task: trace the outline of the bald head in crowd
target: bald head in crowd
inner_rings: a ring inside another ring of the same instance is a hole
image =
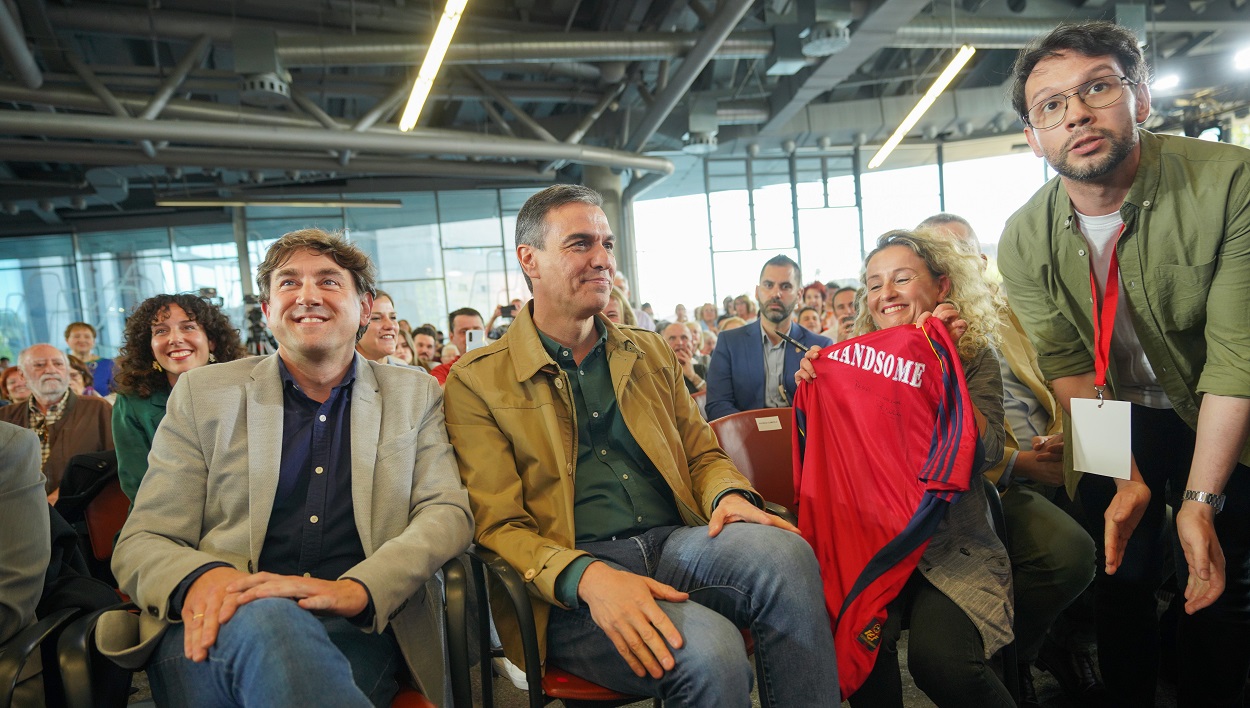
[[[917,226],[917,230],[923,230],[953,237],[963,248],[966,253],[974,255],[981,255],[980,243],[970,223],[962,217],[954,214],[943,212],[926,218]]]

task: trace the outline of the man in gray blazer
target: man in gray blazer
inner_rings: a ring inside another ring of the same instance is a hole
[[[35,609],[41,594],[50,558],[50,536],[47,503],[44,491],[44,477],[40,469],[40,443],[34,432],[9,423],[0,422],[0,520],[0,561],[0,644],[4,643],[35,620]]]
[[[404,664],[430,699],[442,704],[443,654],[438,622],[439,587],[430,580],[444,562],[464,551],[472,536],[472,520],[445,429],[439,385],[419,371],[369,362],[353,352],[356,339],[369,320],[374,292],[374,268],[365,254],[340,236],[311,229],[284,234],[270,249],[257,275],[263,310],[280,349],[274,355],[206,366],[183,375],[170,397],[165,417],[155,437],[149,467],[115,551],[113,568],[122,589],[139,605],[141,615],[109,614],[96,632],[102,650],[120,662],[146,665],[158,705],[387,705],[397,689],[395,676]]]
[[[50,559],[49,513],[45,492],[45,478],[41,471],[40,441],[33,431],[5,422],[0,422],[0,550],[0,646],[34,622]],[[43,687],[40,677],[41,665],[36,652],[35,660],[28,662],[19,679],[13,705],[42,705]]]

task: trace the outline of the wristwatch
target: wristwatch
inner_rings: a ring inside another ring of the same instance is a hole
[[[1217,514],[1223,510],[1226,498],[1226,494],[1214,494],[1204,491],[1186,490],[1183,495],[1183,500],[1188,501],[1195,501],[1211,505]]]

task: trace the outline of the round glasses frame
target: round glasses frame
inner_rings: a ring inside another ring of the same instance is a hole
[[[1085,105],[1092,109],[1102,109],[1115,104],[1124,94],[1124,85],[1135,86],[1139,83],[1122,76],[1114,74],[1095,78],[1043,99],[1032,105],[1022,119],[1028,126],[1038,130],[1046,130],[1061,124],[1065,118],[1070,99],[1078,96]],[[1053,120],[1048,120],[1038,108],[1057,99],[1063,99],[1063,108]],[[1098,93],[1091,93],[1102,84],[1106,89]]]

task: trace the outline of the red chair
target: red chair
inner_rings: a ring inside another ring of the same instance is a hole
[[[481,705],[491,708],[494,704],[489,641],[488,603],[486,591],[488,573],[496,582],[491,589],[506,593],[519,622],[525,658],[529,708],[540,708],[553,700],[560,700],[570,708],[586,705],[603,708],[645,701],[647,697],[621,693],[586,680],[549,663],[540,679],[537,633],[527,590],[521,576],[498,555],[483,548],[470,548],[468,556],[472,570],[473,585],[480,611],[478,627],[472,628],[478,639],[482,659],[480,667],[483,695]],[[450,572],[446,568],[449,659],[453,668],[453,687],[468,684],[468,676],[455,674],[458,667],[468,667],[468,638],[470,633],[465,607],[469,578],[463,570]],[[752,638],[748,630],[743,629],[742,634],[748,656],[754,649]],[[651,699],[655,708],[662,706],[660,699]]]
[[[767,502],[779,507],[769,509],[784,517],[789,515],[787,509],[794,506],[795,494],[793,485],[792,450],[793,408],[786,407],[743,411],[710,422],[722,448],[738,469]]]
[[[706,389],[695,392],[691,395],[695,401],[704,420],[707,420],[706,403]]]
[[[108,562],[113,554],[114,540],[127,519],[130,505],[130,501],[121,490],[119,481],[115,477],[87,504],[84,515],[93,556],[99,561]]]

